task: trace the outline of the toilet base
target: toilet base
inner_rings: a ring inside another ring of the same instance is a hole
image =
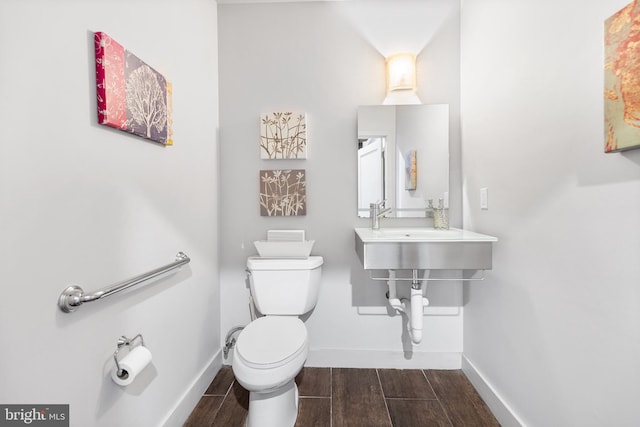
[[[262,393],[250,392],[249,399],[249,407],[246,427],[294,427],[297,418],[298,406],[298,388],[293,380],[274,391],[266,393]]]

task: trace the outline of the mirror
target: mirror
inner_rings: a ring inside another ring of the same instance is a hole
[[[449,106],[444,104],[432,105],[393,105],[361,106],[358,110],[358,217],[369,217],[369,204],[383,200],[387,200],[385,206],[393,210],[386,216],[403,217],[424,217],[428,199],[433,199],[434,206],[438,207],[438,199],[443,198],[448,207],[449,178]]]

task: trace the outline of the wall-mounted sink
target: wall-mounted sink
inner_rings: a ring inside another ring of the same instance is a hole
[[[494,237],[456,228],[444,230],[422,227],[403,228],[386,228],[375,230],[368,228],[355,228],[356,251],[365,269],[466,269],[483,270],[492,268],[492,243],[498,240]]]

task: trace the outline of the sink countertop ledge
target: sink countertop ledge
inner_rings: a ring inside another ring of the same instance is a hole
[[[426,227],[389,227],[376,230],[369,228],[355,228],[355,231],[363,243],[404,242],[423,242],[427,243],[432,242],[495,242],[499,240],[495,237],[466,230],[454,228],[446,229],[438,229]]]

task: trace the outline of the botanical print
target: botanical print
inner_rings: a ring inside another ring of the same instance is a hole
[[[171,89],[170,84],[163,76],[103,32],[95,32],[94,37],[95,45],[98,112],[98,122],[154,141],[169,145],[172,143],[170,125]]]
[[[260,210],[261,216],[295,216],[306,215],[306,173],[304,169],[296,170],[260,170]]]
[[[261,159],[306,159],[307,155],[306,124],[306,117],[305,113],[295,112],[277,112],[269,114],[269,113],[261,115],[260,141]]]
[[[605,88],[604,92],[605,106],[605,152],[618,151],[640,147],[640,1],[636,0],[628,5],[605,21]]]

